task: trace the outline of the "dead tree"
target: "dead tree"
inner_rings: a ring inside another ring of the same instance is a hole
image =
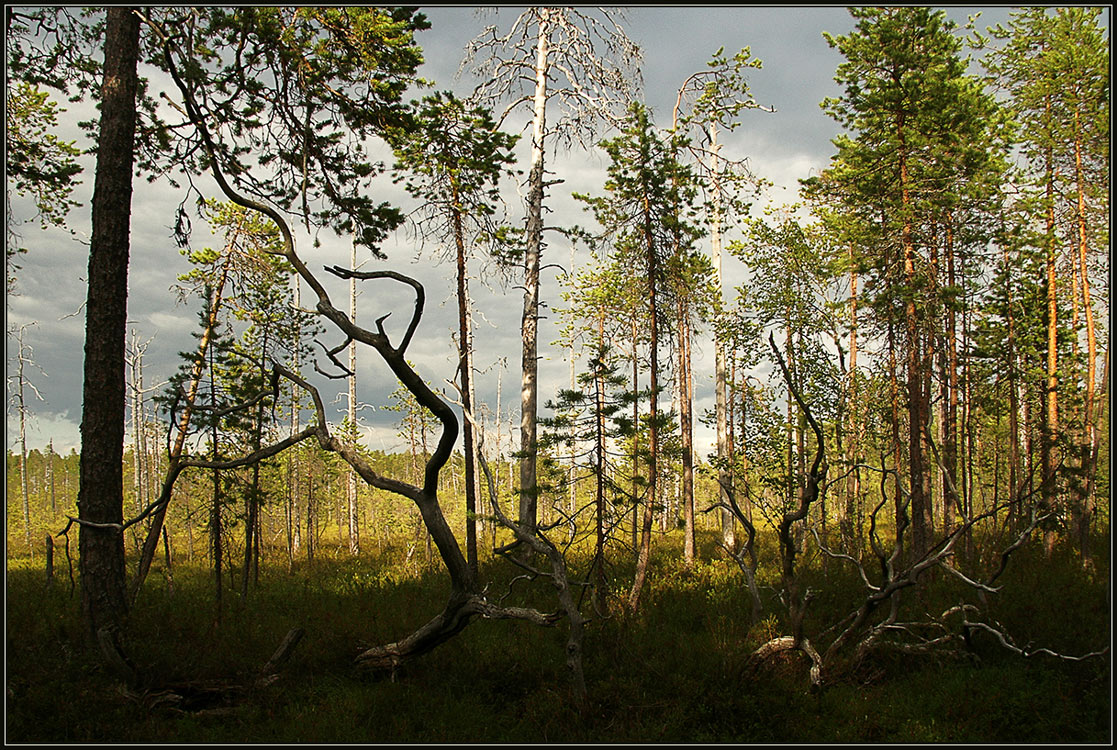
[[[871,575],[858,558],[829,550],[813,527],[809,530],[819,550],[828,557],[854,565],[864,585],[864,595],[850,613],[817,635],[813,644],[803,633],[804,617],[811,598],[810,591],[803,591],[795,565],[796,550],[791,525],[806,518],[809,508],[825,490],[826,461],[823,431],[790,379],[781,355],[769,338],[790,390],[816,435],[817,448],[798,510],[784,515],[778,529],[781,558],[781,579],[790,616],[791,634],[770,639],[750,654],[749,665],[753,669],[775,653],[798,650],[810,659],[809,684],[814,691],[837,679],[843,672],[857,666],[874,649],[889,648],[908,653],[968,655],[975,630],[991,633],[1002,646],[1024,657],[1043,654],[1073,662],[1109,653],[1107,648],[1080,656],[1063,655],[1046,648],[1020,649],[1001,625],[982,620],[982,604],[1003,588],[995,584],[1006,568],[1012,553],[1022,546],[1049,515],[1034,515],[1030,523],[1001,553],[997,567],[985,576],[964,572],[955,567],[954,548],[959,539],[965,539],[979,522],[994,521],[1002,506],[970,518],[909,561],[903,556],[903,540],[911,525],[907,510],[911,497],[900,483],[896,483],[904,497],[895,505],[900,510],[895,540],[891,546],[883,544],[877,532],[877,516],[889,502],[886,479],[900,467],[885,468],[883,455],[880,467],[859,466],[881,472],[881,500],[870,515],[869,542],[880,573]],[[976,597],[977,603],[962,601],[936,616],[921,614],[913,620],[902,619],[901,592],[917,585],[931,570],[940,570],[960,580]],[[927,435],[933,457],[942,464],[932,438]],[[948,478],[946,493],[956,499],[957,491]],[[824,649],[818,646],[824,639],[830,639]]]
[[[16,407],[19,417],[19,430],[20,452],[19,468],[25,538],[29,557],[34,560],[34,552],[32,542],[29,495],[29,485],[27,469],[26,422],[30,410],[27,406],[25,396],[25,386],[30,389],[39,400],[43,400],[37,388],[24,375],[25,364],[36,366],[32,359],[32,349],[24,342],[25,331],[31,323],[11,328],[9,333],[15,335],[17,346],[17,361],[16,374],[8,379],[10,385],[14,379],[15,388],[10,392],[10,399]]]

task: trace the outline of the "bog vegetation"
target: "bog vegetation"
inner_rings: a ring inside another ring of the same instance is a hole
[[[28,448],[23,431],[37,392],[30,324],[12,328],[9,395],[22,432],[7,464],[7,730],[10,741],[742,741],[1106,742],[1110,737],[1108,33],[1094,8],[1024,9],[987,33],[957,28],[932,8],[853,9],[854,30],[826,40],[844,57],[835,74],[845,93],[822,104],[843,131],[828,169],[802,182],[802,205],[754,211],[764,183],[725,142],[744,117],[769,116],[747,87],[762,68],[746,47],[679,81],[677,105],[664,123],[638,100],[639,52],[608,10],[529,8],[506,33],[493,26],[468,45],[466,61],[483,81],[468,99],[443,92],[405,103],[423,57],[416,36],[428,23],[415,9],[238,7],[20,11],[9,14],[9,65],[23,83],[8,93],[9,190],[35,197],[43,224],[66,225],[76,150],[52,134],[58,110],[43,90],[102,87],[91,248],[82,451]],[[198,313],[196,344],[173,373],[152,373],[139,335],[125,336],[129,208],[133,172],[178,177],[185,200],[167,213],[191,266],[177,291]],[[484,254],[523,290],[521,402],[508,412],[477,398],[469,279]],[[453,257],[458,325],[452,338],[423,326],[426,289],[389,266],[362,271],[360,260],[406,225]],[[566,227],[545,241],[550,159],[558,142],[601,150],[608,162],[604,183],[579,199],[589,228]],[[359,441],[357,356],[400,383],[390,401],[404,451],[373,451]],[[569,388],[539,394],[539,306],[550,303],[564,322],[554,353],[571,362]],[[351,266],[324,268],[294,242],[296,225],[353,237]],[[564,275],[563,300],[539,300],[542,257],[565,243],[592,260]],[[506,215],[502,202],[522,146],[502,129],[510,116],[527,123],[524,215]],[[438,384],[422,379],[408,356],[417,341],[452,350],[459,365]],[[408,290],[414,306],[357,311],[357,290],[390,286]],[[408,213],[374,198],[387,170],[408,190]],[[323,389],[346,380],[349,411],[340,423],[326,412]],[[717,447],[704,457],[694,446],[696,420],[716,430]],[[725,289],[723,253],[744,263],[747,281]],[[216,250],[191,240],[190,215],[222,238]],[[692,353],[705,343],[715,351],[714,373],[695,372]],[[695,379],[713,376],[713,408],[697,407]],[[18,248],[9,242],[8,292],[18,293]],[[157,73],[171,84],[155,101],[141,77]],[[368,156],[372,138],[395,156],[390,167]],[[981,75],[966,66],[967,53],[981,53]],[[386,332],[388,313],[407,322]]]

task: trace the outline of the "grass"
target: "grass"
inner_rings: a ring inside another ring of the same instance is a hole
[[[8,742],[334,742],[343,743],[460,742],[1107,742],[1111,737],[1111,678],[1109,657],[1074,664],[1039,656],[1023,660],[980,638],[978,663],[883,653],[864,669],[818,693],[808,692],[803,657],[794,653],[778,656],[756,672],[745,670],[748,653],[766,638],[786,632],[769,596],[764,622],[748,627],[749,603],[738,575],[720,560],[682,569],[672,538],[654,559],[643,608],[637,616],[619,615],[590,624],[585,644],[585,669],[592,707],[582,716],[575,710],[563,662],[566,628],[544,629],[512,621],[476,621],[456,638],[400,670],[393,681],[357,673],[351,663],[361,646],[395,640],[440,611],[449,588],[437,571],[403,573],[382,559],[321,559],[292,573],[267,567],[247,601],[229,591],[220,624],[215,619],[210,579],[205,569],[176,568],[173,594],[155,573],[129,619],[127,652],[153,683],[248,676],[266,660],[289,628],[302,627],[308,632],[275,685],[249,694],[227,714],[187,714],[148,709],[124,696],[117,681],[102,669],[83,637],[77,596],[63,577],[47,589],[41,569],[15,561],[8,565],[7,734]],[[1109,643],[1108,569],[1083,576],[1071,556],[1023,555],[1006,576],[1006,594],[996,596],[996,618],[1025,642],[1081,653]],[[857,593],[857,581],[840,569],[810,570],[811,585],[826,593],[815,600],[809,630],[846,614]],[[510,572],[492,567],[483,573],[499,592]],[[951,583],[942,580],[928,596],[950,601]],[[550,609],[546,586],[536,586],[534,604]],[[629,571],[614,570],[619,591]]]

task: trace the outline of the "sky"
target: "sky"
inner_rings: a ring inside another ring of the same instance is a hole
[[[845,34],[854,27],[847,9],[837,6],[638,6],[627,9],[621,24],[643,51],[643,96],[660,125],[667,124],[678,87],[688,75],[702,69],[720,47],[729,55],[747,46],[763,66],[750,72],[749,84],[757,102],[772,111],[749,110],[725,141],[726,155],[746,159],[754,173],[774,183],[754,208],[785,206],[796,202],[798,181],[824,169],[834,151],[830,140],[839,133],[838,125],[821,110],[820,101],[842,93],[832,79],[842,56],[827,45],[822,33]],[[42,398],[27,390],[29,449],[45,447],[49,439],[60,453],[79,448],[87,243],[92,182],[91,159],[85,159],[88,168],[73,196],[80,204],[68,217],[74,235],[59,230],[41,231],[34,224],[19,227],[29,253],[21,257],[16,293],[6,299],[7,329],[23,326],[35,365],[24,372]],[[171,239],[169,227],[181,193],[168,183],[137,180],[133,197],[131,264],[129,274],[129,337],[145,344],[145,388],[164,382],[179,364],[177,353],[194,347],[189,333],[196,328],[197,303],[179,304],[171,288],[188,266]],[[478,398],[493,414],[500,402],[503,445],[507,447],[513,418],[518,425],[521,293],[517,278],[507,282],[478,268],[471,289],[477,314],[475,326]],[[427,310],[408,355],[429,383],[444,388],[457,363],[451,332],[457,328],[453,263],[441,262],[436,247],[420,248],[402,231],[382,248],[389,260],[365,263],[364,268],[391,268],[417,277],[426,287]],[[489,23],[506,30],[518,11],[512,7],[432,6],[423,8],[433,27],[416,35],[426,61],[419,74],[439,87],[467,95],[474,81],[456,77],[465,45]],[[395,382],[373,351],[358,351],[358,396],[364,443],[373,449],[392,450],[403,446],[397,432],[398,414],[384,409]],[[548,223],[590,225],[593,220],[569,194],[575,191],[600,194],[607,163],[597,149],[557,153],[549,163],[564,182],[551,189]],[[551,310],[540,324],[540,405],[569,383],[569,365],[563,348],[549,345],[558,338],[559,315]],[[383,281],[366,283],[358,300],[358,323],[367,325],[392,309],[400,310],[388,320],[388,334],[398,336],[412,301],[405,289],[392,289]],[[542,301],[561,306],[559,274],[571,264],[571,249],[561,238],[551,237],[543,259]],[[297,238],[299,253],[314,267],[349,264],[350,240],[323,233],[320,248],[313,248],[309,237]],[[696,417],[713,406],[713,346],[703,338],[695,354]],[[980,10],[979,28],[1008,20],[1008,6],[943,6],[959,25]],[[84,145],[74,123],[89,113],[88,105],[67,103],[60,132]],[[726,293],[747,280],[744,267],[727,258],[724,272]],[[696,421],[696,452],[703,458],[713,451],[713,434]],[[6,445],[18,451],[18,420],[9,404]],[[347,281],[327,285],[337,307],[347,309]],[[325,390],[337,384],[320,381],[328,405],[340,421],[345,404]],[[15,348],[8,336],[6,363],[11,403]],[[522,220],[521,202],[513,189],[507,197],[511,220]],[[29,217],[25,201],[12,203],[15,218]],[[520,165],[527,165],[527,136],[519,144]],[[395,195],[385,177],[372,190]],[[198,231],[195,244],[211,244]],[[575,255],[575,267],[587,258]],[[330,347],[341,341],[327,336]]]

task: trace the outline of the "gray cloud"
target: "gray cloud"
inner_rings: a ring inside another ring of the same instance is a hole
[[[754,171],[778,184],[769,199],[778,203],[794,202],[796,181],[826,166],[837,127],[818,107],[822,98],[839,94],[832,78],[840,56],[826,44],[821,32],[846,33],[853,25],[844,8],[727,6],[639,7],[628,9],[626,30],[644,49],[645,98],[661,120],[668,117],[678,85],[691,73],[701,69],[720,46],[730,55],[747,45],[764,66],[749,77],[757,102],[775,108],[775,113],[748,112],[741,127],[726,139],[728,151],[749,159]],[[30,443],[40,447],[53,437],[56,449],[76,448],[80,406],[84,317],[78,312],[84,301],[87,248],[65,233],[23,227],[28,253],[22,260],[18,295],[7,298],[8,325],[38,321],[28,334],[38,362],[49,377],[38,381],[47,403],[35,404]],[[171,288],[188,266],[171,240],[169,228],[182,193],[166,183],[137,180],[133,201],[129,320],[141,340],[151,339],[145,360],[147,384],[166,379],[178,365],[177,352],[191,348],[198,304],[178,305]],[[433,251],[422,252],[403,234],[384,248],[390,260],[379,265],[412,274],[426,286],[428,303],[422,328],[408,356],[437,388],[456,366],[450,332],[456,329],[452,264],[436,264]],[[518,407],[521,291],[493,280],[491,289],[474,282],[479,393],[490,408],[495,408],[498,364],[504,362],[501,400],[505,418]],[[487,23],[508,26],[518,9],[502,8],[497,12],[457,6],[424,8],[434,27],[418,36],[427,61],[420,74],[440,87],[467,93],[473,82],[455,78],[465,44]],[[599,192],[606,164],[600,154],[574,151],[558,155],[551,164],[564,183],[552,189],[550,223],[586,225],[591,219],[569,195],[572,190]],[[371,351],[359,353],[360,400],[378,407],[365,413],[373,447],[396,446],[394,413],[382,410],[396,384]],[[365,325],[390,309],[389,330],[399,330],[411,312],[407,289],[391,289],[391,281],[365,283],[358,316]],[[567,384],[569,373],[564,352],[547,345],[558,337],[558,315],[551,311],[541,327],[540,403]],[[299,237],[300,253],[314,267],[349,264],[349,239],[323,235],[317,250],[309,237]],[[92,162],[86,159],[87,171],[74,197],[84,204],[71,214],[70,225],[88,233],[88,202],[92,188]],[[705,346],[696,364],[699,403],[710,403],[712,355]],[[544,274],[542,299],[555,306],[561,304],[557,270],[553,268]],[[553,237],[544,262],[569,265],[570,250]],[[347,283],[324,277],[337,306],[347,310]],[[729,262],[726,290],[741,282],[743,269]],[[68,125],[89,114],[88,105],[69,105]],[[507,197],[513,221],[523,214],[513,186]],[[985,22],[1007,19],[1008,8],[994,8],[985,13]],[[960,23],[976,9],[950,8],[949,15]],[[384,178],[376,189],[388,196],[400,194]],[[700,433],[699,452],[704,455],[712,439]],[[8,446],[18,435],[8,414]],[[204,227],[196,221],[197,242],[206,243]],[[27,215],[25,206],[15,203],[16,216]],[[519,145],[526,164],[527,139]]]

